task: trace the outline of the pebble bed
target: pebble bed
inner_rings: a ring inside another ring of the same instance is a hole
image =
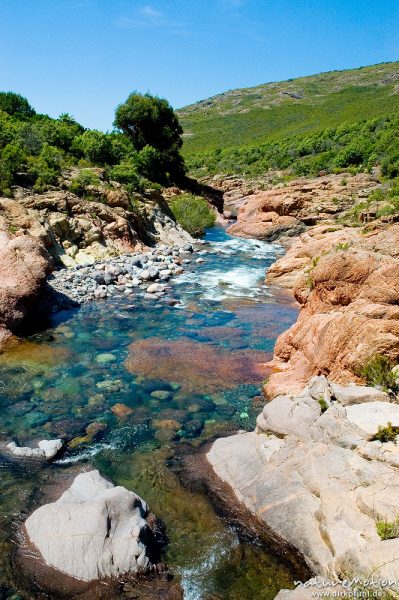
[[[167,298],[167,294],[171,289],[168,283],[171,277],[183,274],[185,266],[193,261],[194,246],[190,243],[186,243],[183,247],[175,246],[171,247],[159,245],[147,253],[134,253],[126,254],[107,260],[103,260],[92,265],[79,265],[75,267],[56,271],[47,279],[50,292],[55,292],[52,307],[53,312],[66,308],[72,305],[110,297],[125,296],[129,298],[140,294],[146,300],[165,300],[169,305],[179,302],[172,298]],[[202,257],[196,260],[203,262]]]

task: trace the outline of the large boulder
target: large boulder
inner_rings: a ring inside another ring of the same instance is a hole
[[[27,533],[31,541],[37,548],[46,564],[76,579],[87,581],[108,577],[116,577],[129,573],[145,573],[153,568],[148,553],[152,538],[152,532],[146,520],[149,514],[147,504],[136,494],[120,486],[116,487],[104,478],[96,470],[78,475],[70,486],[56,502],[44,505],[34,511],[25,523]]]
[[[13,333],[17,334],[21,328],[32,306],[38,299],[47,276],[52,271],[52,260],[40,241],[24,235],[12,238],[7,234],[1,231],[0,236],[0,342],[8,337]]]

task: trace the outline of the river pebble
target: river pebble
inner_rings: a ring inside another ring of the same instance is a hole
[[[165,296],[171,288],[165,284],[174,276],[181,275],[184,271],[182,263],[186,264],[191,261],[186,259],[182,262],[181,255],[191,255],[194,251],[193,245],[188,243],[181,247],[176,246],[170,247],[160,245],[146,253],[124,254],[112,259],[97,262],[92,265],[78,265],[72,268],[55,271],[48,279],[49,289],[53,296],[53,312],[78,304],[95,300],[101,300],[115,296],[131,297],[139,294],[147,300],[158,300]]]

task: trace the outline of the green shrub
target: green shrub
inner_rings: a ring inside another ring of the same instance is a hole
[[[140,177],[137,170],[137,165],[132,162],[124,162],[117,165],[108,170],[108,176],[110,180],[118,182],[122,184],[129,184],[133,185],[137,190],[140,183]]]
[[[339,243],[335,246],[335,250],[338,252],[339,251],[345,251],[349,249],[350,245],[350,243]]]
[[[207,202],[201,197],[190,194],[183,194],[173,199],[170,203],[170,207],[177,222],[187,231],[193,236],[198,237],[202,235],[207,227],[213,226],[215,222],[215,214]]]
[[[30,117],[34,116],[35,112],[33,108],[29,104],[28,100],[19,94],[12,92],[0,92],[0,110],[1,110],[12,116],[26,117]]]
[[[94,164],[104,165],[111,164],[118,161],[114,158],[112,143],[109,135],[96,130],[89,130],[74,138],[72,145],[72,150],[77,156],[82,157]]]
[[[359,375],[370,385],[387,391],[391,390],[395,391],[397,388],[396,379],[396,375],[392,372],[393,364],[388,357],[377,354],[375,356],[371,357],[367,363],[359,370]]]
[[[48,143],[49,145],[54,146],[68,152],[71,150],[75,137],[79,136],[84,130],[82,126],[76,122],[73,118],[66,114],[64,114],[58,119],[52,119],[49,117],[45,117],[40,121],[38,123],[43,141]]]
[[[150,180],[166,183],[168,182],[167,172],[166,172],[164,162],[163,164],[164,158],[160,152],[152,146],[147,145],[139,151],[136,156],[136,162],[139,173]],[[168,168],[167,164],[166,168]]]
[[[101,183],[99,178],[97,174],[92,171],[88,169],[83,169],[71,182],[69,189],[71,192],[81,197],[85,196],[89,186],[96,186]]]
[[[323,397],[324,396],[320,396],[318,399],[318,403],[319,403],[321,409],[321,413],[324,413],[329,407],[328,403],[327,403]]]
[[[383,541],[399,537],[399,516],[395,521],[391,522],[384,520],[377,520],[376,525],[377,532],[381,539]]]
[[[13,185],[15,176],[20,169],[26,164],[27,158],[26,154],[21,146],[14,142],[6,145],[3,149],[0,155],[0,193],[1,193],[7,196],[11,195],[11,186]]]
[[[392,423],[388,422],[387,426],[380,426],[378,427],[378,431],[374,438],[374,439],[383,443],[388,443],[386,442],[394,441],[399,432],[398,433],[398,428],[396,428],[392,427]]]
[[[40,156],[30,156],[28,159],[28,173],[34,182],[34,191],[38,192],[42,192],[47,190],[58,183],[58,178],[61,172],[61,167],[63,160],[63,152],[58,148],[49,145],[45,143],[39,155]]]

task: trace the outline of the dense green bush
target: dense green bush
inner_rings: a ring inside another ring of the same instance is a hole
[[[88,130],[73,139],[72,150],[77,156],[82,157],[94,164],[104,165],[111,164],[119,161],[114,157],[112,142],[109,135],[96,130]]]
[[[71,181],[70,188],[69,186],[70,191],[81,197],[85,196],[87,192],[87,188],[90,186],[97,186],[101,183],[99,178],[97,174],[92,171],[88,169],[84,169]]]
[[[0,193],[1,193],[7,196],[11,195],[11,187],[14,183],[14,179],[19,170],[26,164],[27,158],[26,154],[21,146],[14,142],[15,143],[10,143],[5,146],[1,153],[0,160]]]
[[[28,159],[28,173],[32,178],[34,182],[34,190],[38,192],[42,192],[57,184],[58,182],[58,178],[61,172],[61,168],[63,161],[63,152],[58,148],[51,146],[46,143],[38,156],[30,156]]]
[[[382,541],[393,539],[399,537],[399,517],[392,522],[385,520],[377,520],[376,525],[377,532],[380,537]]]
[[[207,227],[211,227],[215,222],[215,214],[205,199],[191,194],[183,194],[174,198],[170,203],[170,207],[177,222],[188,232],[195,237],[202,235]]]
[[[35,191],[43,191],[56,184],[63,168],[72,166],[87,167],[104,166],[110,178],[128,185],[133,189],[139,190],[144,187],[152,187],[151,181],[166,184],[174,181],[176,176],[184,174],[184,164],[179,152],[181,145],[181,129],[173,110],[166,101],[147,95],[131,95],[126,103],[118,107],[116,120],[123,131],[105,133],[95,130],[86,130],[67,112],[55,120],[46,115],[36,114],[24,97],[4,91],[0,96],[0,193],[10,195],[15,184],[31,185]],[[78,181],[72,184],[80,194],[84,193],[84,186]]]
[[[386,391],[397,389],[396,379],[396,375],[392,372],[393,364],[388,357],[377,354],[370,358],[359,371],[360,376],[364,378],[369,385],[380,388]]]
[[[135,162],[130,161],[126,161],[114,166],[108,170],[108,176],[110,180],[118,182],[124,184],[139,185],[140,177],[138,173],[137,166]]]

